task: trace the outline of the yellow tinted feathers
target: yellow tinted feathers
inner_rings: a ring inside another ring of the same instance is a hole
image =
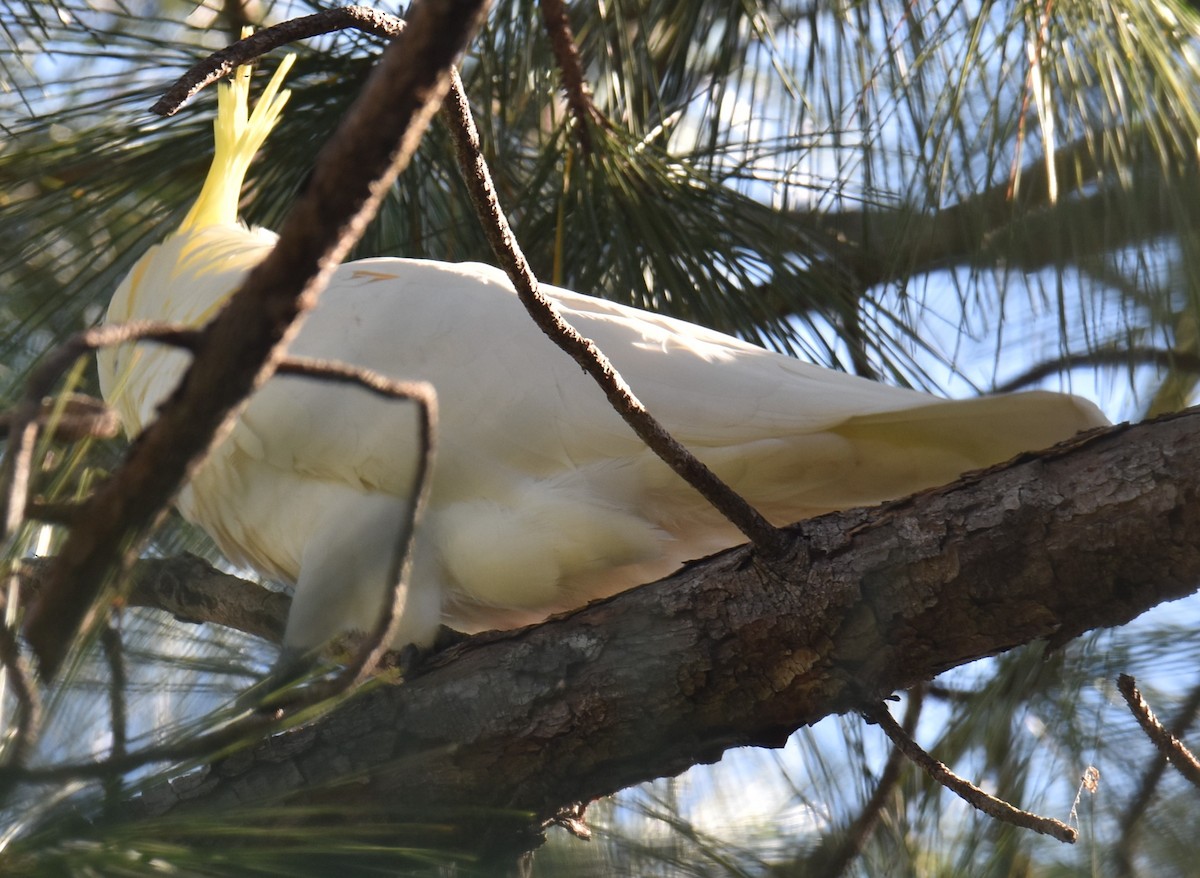
[[[290,95],[289,90],[280,91],[280,87],[296,57],[290,54],[283,58],[252,112],[248,112],[251,67],[241,66],[236,69],[228,84],[221,84],[218,91],[218,113],[214,124],[215,152],[211,166],[199,196],[181,225],[180,231],[192,231],[212,225],[236,222],[241,189],[250,164],[279,119]]]

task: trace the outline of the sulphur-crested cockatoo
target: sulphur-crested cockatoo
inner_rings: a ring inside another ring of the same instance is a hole
[[[486,266],[378,257],[341,265],[292,347],[292,353],[357,363],[394,377],[431,381],[439,396],[440,434],[428,511],[417,532],[412,579],[406,587],[396,645],[429,643],[441,622],[467,631],[525,623],[669,573],[683,561],[739,542],[738,533],[634,436],[590,379],[534,327],[502,271]],[[709,466],[777,524],[904,495],[1105,422],[1095,406],[1074,397],[1043,392],[950,401],[805,364],[703,328],[562,289],[543,287],[570,323],[599,344],[652,413]],[[307,379],[276,377],[255,395],[232,431],[177,499],[182,514],[205,529],[230,559],[296,585],[284,647],[307,652],[343,631],[371,630],[390,586],[386,574],[397,533],[409,512],[417,450],[414,406]],[[247,68],[220,90],[215,155],[201,194],[177,232],[140,258],[113,298],[106,320],[160,319],[198,326],[209,320],[274,243],[273,233],[239,224],[236,209],[244,175],[288,97],[278,91],[285,63],[249,117]],[[187,354],[155,346],[128,346],[99,356],[101,387],[132,435],[141,430],[187,367]]]

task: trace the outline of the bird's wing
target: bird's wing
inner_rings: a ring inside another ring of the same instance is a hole
[[[533,325],[502,273],[487,266],[371,258],[341,266],[292,349],[302,355],[348,360],[397,378],[430,380],[439,393],[444,452],[459,465],[474,468],[482,451],[488,468],[516,467],[534,475],[594,461],[638,455],[643,446],[610,407],[595,384]],[[922,444],[962,455],[968,467],[990,463],[1024,449],[1040,447],[1104,420],[1090,403],[1057,394],[1026,394],[952,402],[809,365],[697,326],[548,286],[567,320],[600,345],[648,408],[684,443],[717,460],[734,460],[761,445],[772,456],[776,440],[788,445],[802,437],[836,436],[852,442],[892,439],[899,450]],[[265,456],[284,467],[406,494],[410,467],[396,467],[411,452],[415,423],[411,406],[369,398],[364,392],[295,378],[278,378],[258,394],[242,420]]]

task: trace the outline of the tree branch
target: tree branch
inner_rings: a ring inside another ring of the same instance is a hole
[[[1000,821],[1048,835],[1067,843],[1074,843],[1078,835],[1077,831],[1063,822],[1024,811],[984,791],[955,773],[920,747],[901,727],[883,704],[879,703],[866,708],[865,715],[868,720],[881,726],[897,749],[920,767],[935,781],[953,792],[977,810]]]
[[[281,642],[291,601],[289,594],[265,588],[262,584],[219,571],[206,561],[194,555],[186,554],[171,558],[141,558],[130,568],[129,585],[122,598],[125,606],[155,609],[168,613],[181,622],[193,624],[212,623],[238,630],[276,644]],[[42,590],[53,558],[38,558],[19,561],[14,572],[19,577],[21,592],[35,599]]]
[[[1161,755],[1179,770],[1182,775],[1194,786],[1200,789],[1200,760],[1174,735],[1164,728],[1144,699],[1136,685],[1134,678],[1122,673],[1118,679],[1118,687],[1130,710]]]
[[[1095,368],[1104,365],[1122,365],[1130,368],[1140,365],[1152,365],[1164,370],[1171,370],[1200,375],[1200,357],[1187,351],[1148,347],[1132,347],[1127,349],[1104,349],[1058,357],[1035,365],[1016,377],[994,388],[994,393],[1009,393],[1036,383],[1047,377],[1081,367]]]
[[[1096,157],[1097,141],[1104,141],[1104,133],[1065,145],[1053,158],[1060,199],[1051,205],[1046,198],[1049,175],[1045,161],[1036,162],[1023,169],[1017,179],[1018,198],[1012,197],[1010,180],[990,187],[932,213],[909,205],[881,205],[859,210],[792,210],[784,213],[797,230],[799,252],[821,251],[812,272],[822,278],[834,271],[850,273],[859,289],[956,265],[992,266],[1000,263],[1029,272],[1063,263],[1067,251],[1075,264],[1090,255],[1107,253],[1178,229],[1183,220],[1164,193],[1167,187],[1195,186],[1197,179],[1191,167],[1180,177],[1165,181],[1157,160],[1133,165],[1134,185],[1117,196],[1105,181],[1096,192],[1089,189],[1109,171],[1114,180],[1131,169],[1126,165],[1119,168],[1111,156]],[[1134,143],[1127,148],[1135,154],[1143,147]],[[1152,147],[1144,148],[1149,155],[1156,154]]]
[[[564,0],[539,0],[543,23],[551,42],[569,108],[574,119],[575,134],[581,151],[587,155],[593,148],[590,125],[601,120],[592,100],[591,91],[583,72],[582,62],[567,12]]]
[[[444,109],[459,161],[461,172],[487,239],[498,262],[507,275],[525,309],[539,329],[594,380],[610,404],[641,441],[753,543],[765,561],[772,561],[786,553],[786,541],[772,524],[683,445],[648,411],[608,358],[591,339],[584,336],[564,319],[555,305],[544,294],[508,222],[480,147],[478,131],[457,74],[452,72],[454,83]]]
[[[399,820],[444,820],[447,847],[485,852],[529,849],[561,807],[716,759],[730,746],[780,746],[792,731],[832,713],[853,711],[952,667],[1042,638],[1055,646],[1093,628],[1123,624],[1155,604],[1192,594],[1200,580],[1200,413],[1189,413],[1150,424],[1116,427],[883,507],[828,515],[792,526],[792,567],[763,572],[744,547],[708,558],[655,585],[639,588],[529,629],[478,636],[426,662],[424,674],[395,687],[379,687],[311,726],[274,736],[251,750],[212,765],[187,783],[157,789],[135,805],[139,815],[242,802],[345,803]]]
[[[1132,862],[1139,835],[1138,831],[1143,817],[1150,806],[1160,781],[1164,775],[1168,760],[1160,750],[1146,770],[1136,792],[1121,815],[1118,824],[1121,828],[1121,835],[1113,849],[1116,871],[1121,878],[1132,878],[1136,873]],[[1195,721],[1200,711],[1200,685],[1194,685],[1181,706],[1169,733],[1177,739],[1185,734]]]
[[[111,439],[116,437],[120,429],[119,417],[103,401],[81,394],[69,394],[44,400],[34,419],[39,430],[51,429],[54,440],[69,442],[86,438]],[[7,437],[12,426],[19,421],[15,412],[0,412],[0,438]]]
[[[811,875],[815,878],[840,878],[865,848],[879,823],[881,814],[896,792],[905,762],[905,754],[901,747],[894,744],[870,796],[857,816],[840,837],[835,837],[827,847],[819,848],[815,855],[789,864],[789,868],[778,873],[779,877]],[[912,741],[925,697],[923,684],[909,689],[904,718],[899,727],[905,738]]]

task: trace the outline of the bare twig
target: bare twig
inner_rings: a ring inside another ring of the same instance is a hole
[[[353,5],[320,12],[284,22],[256,32],[211,55],[188,70],[152,107],[150,111],[163,116],[173,116],[186,101],[208,85],[230,74],[239,65],[247,64],[278,47],[303,39],[352,28],[394,41],[405,28],[403,19],[363,6]]]
[[[82,356],[103,347],[136,340],[151,339],[180,346],[194,350],[200,336],[199,332],[163,322],[146,321],[98,327],[79,332],[48,353],[29,376],[22,401],[5,415],[10,437],[8,450],[0,474],[0,513],[4,538],[13,533],[22,520],[27,503],[34,448],[42,421],[43,399],[51,395],[54,386],[63,374]]]
[[[4,768],[22,768],[38,738],[42,723],[42,701],[31,669],[21,649],[14,629],[4,618],[0,618],[0,662],[3,666],[16,701],[16,717],[7,746]],[[5,578],[8,582],[7,593],[10,597],[20,593],[19,583],[14,572]],[[11,618],[16,614],[3,613]]]
[[[41,408],[35,418],[39,430],[51,429],[53,438],[60,441],[75,441],[86,438],[109,439],[114,438],[120,430],[120,422],[114,411],[100,400],[81,394],[71,394],[63,398],[47,399],[42,401]],[[7,436],[15,417],[13,412],[0,412],[0,438]]]
[[[1151,365],[1200,375],[1200,356],[1185,351],[1160,348],[1134,347],[1121,350],[1103,350],[1067,355],[1038,364],[994,389],[996,393],[1010,392],[1032,384],[1046,377],[1082,366],[1121,365]]]
[[[861,854],[877,825],[881,814],[901,778],[905,754],[899,746],[893,746],[872,794],[856,819],[850,825],[837,849],[827,862],[821,864],[819,875],[829,878],[837,878],[843,874],[854,859]],[[924,700],[924,684],[913,687],[910,691],[901,730],[911,739],[919,719]]]
[[[309,358],[286,358],[278,365],[277,374],[352,384],[388,398],[414,401],[421,412],[419,430],[420,453],[416,475],[417,488],[412,511],[397,541],[389,571],[391,587],[374,630],[359,644],[346,668],[333,679],[307,688],[301,697],[285,705],[292,710],[301,710],[338,697],[370,675],[387,652],[399,614],[400,599],[410,572],[415,528],[428,496],[437,418],[436,394],[428,383],[391,380],[369,369]],[[124,670],[115,633],[111,627],[105,629],[104,646],[112,668],[114,745],[110,758],[86,765],[58,766],[42,771],[13,771],[10,776],[22,780],[47,780],[83,776],[112,776],[142,765],[209,755],[226,746],[261,733],[266,727],[258,715],[247,716],[197,740],[207,743],[199,747],[194,741],[126,753],[124,743]],[[280,633],[286,609],[275,617],[276,631]]]
[[[400,381],[386,378],[370,370],[345,364],[306,358],[290,358],[280,365],[280,373],[351,383],[391,399],[405,399],[416,403],[419,411],[417,468],[415,474],[415,492],[410,512],[396,541],[388,573],[390,589],[374,627],[363,642],[357,646],[353,656],[341,673],[324,687],[316,687],[306,700],[314,702],[333,697],[359,684],[371,674],[388,651],[400,619],[400,604],[411,575],[415,534],[429,496],[437,427],[437,398],[433,386],[424,382]]]
[[[603,353],[562,318],[555,306],[541,291],[504,214],[481,151],[478,133],[455,71],[455,84],[445,104],[444,114],[456,114],[457,120],[449,126],[458,154],[461,171],[492,249],[534,322],[599,384],[611,405],[641,439],[655,453],[743,533],[766,557],[780,557],[791,543],[755,509],[672,436],[646,409]]]
[[[175,579],[165,589],[151,593],[140,580],[127,598],[133,604],[163,609],[189,621],[213,621],[277,642],[282,634],[282,619],[286,617],[287,597],[210,569],[212,575],[205,581],[204,595],[180,600]],[[436,427],[436,394],[429,384],[393,380],[368,369],[333,362],[288,357],[279,364],[278,373],[354,384],[384,397],[416,401],[420,408],[420,455],[416,483],[423,488],[418,492],[414,514],[418,515],[427,495],[428,474]],[[114,324],[84,333],[63,345],[67,350],[60,356],[55,352],[50,357],[65,365],[77,355],[80,347],[85,350],[133,340],[146,340],[194,349],[198,333],[173,324],[159,323]],[[80,521],[84,504],[50,504],[30,502],[27,509],[34,517],[72,525]],[[40,592],[45,572],[43,566],[26,563],[21,570],[34,597]],[[263,626],[262,594],[275,596],[275,612],[266,613],[270,624]],[[239,597],[248,585],[254,594],[250,613],[236,611],[245,608],[247,601]],[[399,540],[405,546],[411,541],[411,526]],[[398,554],[392,567],[399,572],[403,555]],[[242,588],[222,588],[222,580],[227,580]],[[220,600],[211,592],[214,587],[223,592]],[[379,660],[378,655],[363,675]]]
[[[1136,837],[1136,830],[1148,808],[1168,763],[1164,755],[1159,752],[1146,771],[1136,792],[1118,822],[1121,829],[1121,838],[1114,847],[1113,856],[1118,873],[1123,876],[1133,876],[1134,872],[1132,860]],[[1200,712],[1200,685],[1195,685],[1179,710],[1171,729],[1171,734],[1176,737],[1183,735],[1194,723]]]
[[[485,0],[423,0],[415,9],[406,32],[388,47],[369,81],[318,160],[311,182],[285,218],[276,245],[203,332],[199,350],[175,393],[162,404],[159,418],[142,433],[120,471],[88,503],[87,525],[71,530],[41,601],[30,610],[24,630],[46,677],[53,676],[78,631],[94,624],[100,596],[113,569],[134,551],[181,485],[230,426],[251,392],[272,375],[332,272],[365,228],[390,184],[407,163],[449,83],[448,72],[481,19]]]
[[[590,89],[584,76],[579,52],[563,0],[539,0],[543,22],[549,36],[561,76],[568,106],[574,118],[576,135],[581,150],[586,154],[592,151],[591,125],[601,119],[593,102]]]
[[[953,773],[949,768],[922,749],[896,722],[884,704],[878,704],[868,708],[863,712],[868,721],[879,725],[898,749],[919,766],[933,779],[953,792],[976,809],[1000,821],[1048,835],[1066,843],[1074,843],[1078,836],[1077,831],[1063,822],[1024,811],[986,793],[965,779]]]
[[[1136,685],[1135,679],[1131,675],[1121,674],[1118,679],[1118,688],[1135,718],[1164,758],[1171,762],[1189,782],[1195,786],[1200,787],[1200,763],[1188,748],[1177,738],[1164,728],[1142,696]]]

